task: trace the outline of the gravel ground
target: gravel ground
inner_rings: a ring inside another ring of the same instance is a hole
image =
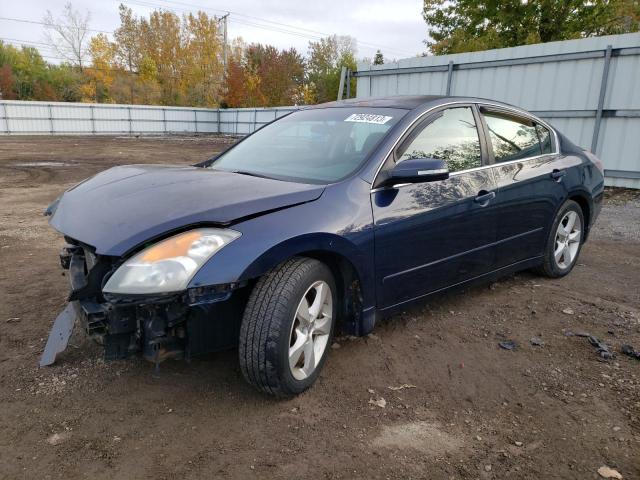
[[[198,478],[271,478],[580,479],[599,479],[598,470],[607,465],[629,479],[640,479],[640,362],[621,353],[624,343],[640,347],[640,196],[633,191],[609,190],[605,207],[573,273],[562,280],[549,280],[526,272],[417,305],[377,325],[373,334],[364,338],[338,337],[316,386],[296,399],[277,401],[253,391],[242,379],[234,350],[185,362],[164,362],[159,376],[141,359],[104,363],[99,348],[77,332],[57,365],[39,370],[37,363],[54,317],[64,306],[68,287],[56,257],[63,240],[47,224],[41,210],[64,189],[109,166],[130,163],[195,163],[228,146],[233,139],[208,137],[141,138],[87,137],[5,137],[0,140],[0,330],[0,479],[97,478],[193,479]],[[604,361],[584,336],[585,332],[597,336],[615,351],[615,359]],[[519,345],[514,351],[502,350],[497,344],[510,339]]]

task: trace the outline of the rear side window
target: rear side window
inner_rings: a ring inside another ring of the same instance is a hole
[[[539,142],[540,140],[542,154],[548,154],[552,153],[551,138],[550,133],[548,129],[540,125],[536,124],[536,129],[538,134]]]
[[[401,153],[398,157],[398,162],[409,159],[418,158],[434,158],[441,159],[446,161],[450,172],[460,171],[481,166],[481,148],[477,128],[471,108],[467,107],[445,109],[442,115],[425,126],[417,135],[401,146]]]
[[[483,112],[484,118],[487,125],[494,156],[495,162],[503,162],[522,159],[542,154],[543,152],[539,135],[546,135],[547,153],[551,153],[550,135],[548,130],[535,124],[531,121],[527,119],[515,117],[506,114],[491,112]]]

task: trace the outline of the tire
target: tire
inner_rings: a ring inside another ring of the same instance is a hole
[[[583,212],[579,204],[572,200],[567,200],[558,211],[551,228],[546,243],[544,251],[544,260],[542,265],[534,270],[540,274],[552,278],[559,278],[565,276],[572,270],[576,263],[580,253],[584,239],[584,232],[585,224]],[[566,232],[567,220],[572,217],[575,220],[569,236],[571,239],[567,240],[559,228],[562,222],[563,227],[562,230]],[[568,241],[565,245],[569,250],[562,249],[562,255],[558,258],[556,254],[560,251],[564,241]]]
[[[281,264],[260,278],[249,297],[242,320],[239,343],[239,361],[243,375],[248,382],[260,391],[279,397],[289,397],[301,393],[314,383],[325,362],[331,345],[337,312],[338,299],[333,275],[327,266],[315,259],[296,257]],[[299,358],[294,366],[290,366],[290,354],[292,362]],[[317,317],[312,319],[317,309]]]

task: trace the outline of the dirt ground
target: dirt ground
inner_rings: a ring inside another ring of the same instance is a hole
[[[0,137],[0,478],[130,479],[275,478],[576,479],[598,479],[597,469],[607,464],[628,479],[640,479],[640,361],[619,353],[625,342],[640,349],[640,196],[630,191],[608,191],[606,206],[573,274],[562,280],[548,280],[526,272],[493,283],[429,301],[384,321],[367,338],[338,338],[316,387],[293,400],[279,401],[259,394],[243,381],[234,350],[186,362],[169,361],[162,365],[159,377],[154,377],[151,365],[140,359],[103,363],[99,348],[75,332],[69,349],[55,366],[39,370],[37,362],[56,314],[64,307],[68,286],[56,258],[63,239],[48,226],[42,211],[62,190],[90,175],[114,165],[133,163],[193,163],[207,158],[233,140],[212,138]],[[603,362],[582,332],[592,333],[612,347],[616,358]],[[497,346],[506,339],[520,344],[513,352]],[[538,337],[544,345],[532,346],[531,337]]]

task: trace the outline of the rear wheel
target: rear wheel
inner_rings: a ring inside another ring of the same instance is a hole
[[[251,294],[242,321],[239,345],[239,357],[241,369],[246,380],[260,390],[278,396],[291,396],[302,392],[314,383],[325,362],[333,332],[337,310],[337,300],[335,282],[328,267],[315,259],[305,258],[294,258],[275,268],[259,280]]]
[[[568,200],[562,206],[558,212],[549,234],[544,254],[544,264],[536,270],[540,273],[553,278],[557,278],[566,275],[571,271],[578,259],[584,236],[584,217],[581,207],[574,201]]]

